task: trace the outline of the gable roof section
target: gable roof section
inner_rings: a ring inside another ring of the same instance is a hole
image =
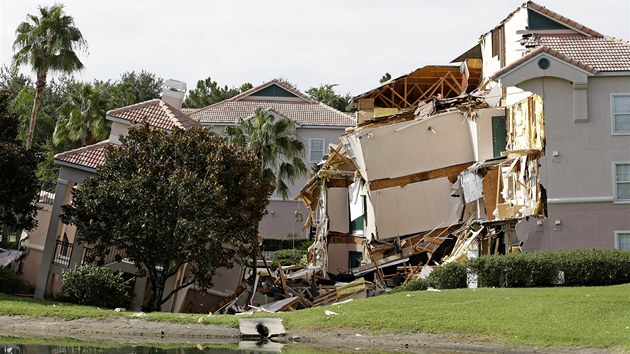
[[[275,79],[248,90],[227,100],[232,102],[243,100],[249,98],[264,100],[265,97],[298,98],[308,103],[317,103],[317,101],[304,94],[298,90],[293,88],[278,80]]]
[[[179,110],[159,99],[156,99],[108,111],[107,114],[108,117],[125,121],[132,123],[142,123],[146,121],[150,126],[161,129],[168,130],[173,130],[175,127],[183,129],[187,129],[193,126],[198,126],[199,123],[190,118]]]
[[[489,31],[481,35],[480,39],[489,33],[499,28],[512,18],[515,14],[524,9],[531,10],[568,28],[587,36],[593,36],[600,37],[604,35],[592,29],[550,10],[545,7],[531,1],[527,1],[522,4],[512,12],[505,17],[500,23]]]
[[[109,140],[105,140],[94,144],[57,154],[54,157],[56,164],[61,165],[68,166],[92,172],[95,172],[97,168],[104,164],[106,159],[105,148],[110,145],[116,145]]]
[[[521,5],[527,7],[528,9],[533,10],[568,27],[589,36],[600,37],[604,35],[592,29],[574,21],[563,16],[542,6],[531,1],[529,1]]]
[[[239,118],[246,119],[254,115],[255,109],[261,107],[291,120],[296,124],[302,126],[329,126],[348,127],[354,125],[354,117],[314,100],[309,97],[277,80],[273,80],[231,98],[195,111],[187,115],[192,119],[203,124],[221,124],[230,125],[235,123]],[[290,94],[285,101],[282,96],[251,96],[258,92],[263,92],[274,85]]]

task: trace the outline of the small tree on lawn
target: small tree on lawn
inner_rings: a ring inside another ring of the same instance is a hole
[[[9,226],[18,229],[31,229],[37,225],[36,217],[37,209],[35,203],[39,190],[39,183],[36,177],[37,159],[35,153],[23,147],[21,142],[17,139],[19,120],[17,116],[9,111],[10,93],[6,90],[0,90],[0,231],[2,231],[2,241],[0,246],[9,247]]]
[[[87,179],[81,187],[74,192],[72,204],[64,207],[63,221],[77,225],[77,234],[80,241],[95,245],[95,255],[102,258],[112,245],[126,252],[126,257],[137,265],[140,274],[147,271],[152,288],[150,310],[157,310],[178,290],[194,283],[203,288],[208,288],[217,268],[232,266],[235,260],[248,255],[257,235],[258,224],[264,213],[272,187],[258,172],[260,163],[256,155],[226,144],[223,139],[202,128],[196,128],[186,131],[176,129],[171,133],[145,127],[130,129],[128,136],[121,139],[122,146],[108,148],[106,162],[97,172],[96,176]],[[165,294],[165,283],[184,266],[188,266],[189,272],[183,283]]]

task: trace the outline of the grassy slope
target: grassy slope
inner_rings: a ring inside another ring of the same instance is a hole
[[[405,292],[377,297],[324,308],[313,308],[279,315],[289,330],[320,330],[341,328],[375,332],[390,332],[409,333],[418,332],[441,333],[461,333],[481,338],[491,338],[512,343],[563,346],[576,346],[606,348],[624,348],[630,351],[630,284],[607,287],[507,289],[469,289],[447,290],[440,292]],[[0,314],[39,316],[56,316],[64,318],[125,316],[130,317],[132,313],[117,313],[112,311],[50,302],[41,302],[0,295]],[[201,315],[164,314],[147,314],[146,319],[160,321],[196,323]],[[237,327],[239,318],[231,316],[204,317],[205,322]],[[325,316],[324,309],[330,309],[338,314],[334,316]]]

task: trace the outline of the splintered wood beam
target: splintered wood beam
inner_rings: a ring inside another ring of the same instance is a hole
[[[464,163],[427,171],[394,178],[387,178],[375,180],[368,183],[368,188],[372,191],[394,187],[403,187],[409,184],[445,177],[449,177],[456,176],[465,169],[472,165],[475,162],[467,162]]]

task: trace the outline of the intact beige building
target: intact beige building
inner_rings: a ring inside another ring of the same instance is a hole
[[[518,235],[525,241],[525,249],[630,248],[630,46],[627,41],[606,36],[530,1],[525,3],[510,14],[497,26],[481,37],[478,45],[482,56],[484,78],[500,82],[503,88],[503,102],[509,104],[518,98],[521,91],[533,92],[543,97],[547,144],[545,156],[541,160],[541,182],[547,189],[548,219],[524,221],[517,226]]]
[[[273,80],[255,87],[232,98],[192,112],[187,112],[191,118],[206,126],[210,126],[217,134],[223,134],[225,127],[233,125],[240,119],[248,119],[254,117],[254,111],[259,107],[264,108],[269,116],[275,119],[289,119],[294,123],[296,136],[303,142],[306,148],[303,160],[309,169],[315,164],[319,163],[326,153],[327,146],[331,143],[336,143],[347,127],[354,126],[355,121],[354,117],[318,102],[278,80]],[[306,238],[310,230],[303,230],[304,218],[307,214],[306,210],[302,204],[294,200],[301,188],[308,180],[308,175],[297,180],[290,187],[289,200],[284,200],[277,194],[272,195],[266,215],[261,222],[259,232],[262,237],[279,239]]]

